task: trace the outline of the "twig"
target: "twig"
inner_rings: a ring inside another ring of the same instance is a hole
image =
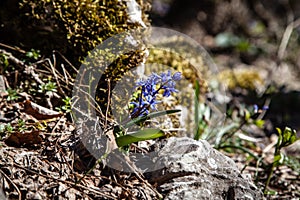
[[[18,47],[12,47],[12,46],[1,43],[0,42],[0,46],[5,47],[5,48],[20,52],[21,53],[25,54],[27,52],[23,50]]]
[[[60,124],[59,124],[62,119],[63,116],[60,116],[58,121],[57,119],[57,121],[51,132],[52,133],[54,133],[56,129]],[[65,125],[65,122],[64,123]]]
[[[67,72],[66,71],[64,67],[63,63],[61,63],[61,67],[63,71],[65,80],[67,80],[65,82],[68,86],[69,84],[69,80],[68,82],[67,73],[71,79],[71,75]],[[53,66],[56,66],[56,58],[55,53],[54,51],[52,55],[53,59]],[[54,70],[56,70],[57,71],[55,67]]]
[[[47,65],[44,66],[45,69],[49,71],[47,71],[51,76],[52,74],[52,70],[50,66],[49,68],[50,65],[55,66],[57,65],[54,64],[54,60],[52,65],[51,61],[49,64],[49,66]],[[66,81],[65,81],[63,76],[59,74],[59,72],[54,66],[53,69],[57,75],[61,80],[60,81],[64,83],[66,83]],[[39,68],[38,71],[42,72],[41,68],[40,70]],[[50,60],[49,57],[48,59]]]
[[[63,90],[60,84],[60,81],[58,80],[58,76],[57,76],[55,67],[54,66],[51,62],[49,58],[46,58],[45,61],[48,61],[49,64],[53,75],[56,81],[56,83],[60,91],[64,96],[65,97],[67,96]]]
[[[96,108],[93,104],[92,107],[94,109],[95,109],[102,119],[105,119],[105,117],[102,112],[99,106],[95,100],[93,98],[93,103],[95,103],[97,107]],[[80,107],[79,105],[77,109],[75,106],[75,105],[78,100],[72,104],[72,109],[74,109],[79,112],[84,116],[88,117],[89,118],[91,117],[90,114],[84,114],[86,113],[83,113],[87,111],[83,111],[78,108]],[[88,94],[86,95],[90,95],[88,93],[82,90],[82,92]],[[72,97],[75,99],[75,96]],[[77,97],[78,99],[81,97]]]
[[[104,119],[105,117],[99,105],[91,95],[86,91],[81,88],[84,86],[76,86],[74,87],[78,87],[78,90],[80,90],[76,93],[79,93],[79,91],[83,93],[86,94],[84,95],[89,97],[89,99],[85,102],[89,102],[89,100],[92,100],[93,102],[96,106],[92,105],[92,108],[96,110],[94,111],[97,111],[98,114],[102,116],[100,117]],[[74,104],[75,106],[75,101],[72,106],[75,107]],[[79,96],[78,99],[80,98]]]
[[[53,179],[53,180],[61,182],[65,184],[68,184],[74,187],[76,187],[90,191],[109,199],[115,199],[114,197],[109,195],[96,190],[89,187],[88,187],[81,185],[76,184],[72,182],[63,180],[49,176],[39,173],[30,169],[25,168],[19,165],[14,163],[13,166],[17,167],[18,168],[22,169],[28,172],[35,174],[39,176],[41,176],[45,178]],[[20,198],[19,200],[21,200]]]
[[[25,68],[27,66],[24,64],[25,63],[21,61],[15,57],[10,53],[2,49],[0,49],[0,53],[5,55],[6,56],[8,60],[10,60],[14,63]]]
[[[63,76],[59,76],[58,73],[60,73],[56,70],[55,65],[56,61],[53,61],[53,64],[49,58],[46,58],[44,59],[34,63],[34,65],[35,65],[43,63],[48,63],[48,65],[44,65],[45,68],[50,72],[47,72],[54,76],[57,86],[58,86],[58,90],[66,97],[66,95],[62,88],[61,83],[60,85],[60,81],[64,82]],[[50,69],[49,67],[50,65]]]
[[[39,78],[38,74],[36,74],[34,70],[34,66],[33,65],[27,66],[26,64],[25,69],[25,71],[24,72],[31,75],[40,85],[44,85],[45,83]]]
[[[284,54],[286,50],[289,40],[294,29],[298,27],[299,25],[300,27],[300,18],[299,18],[296,20],[291,22],[286,28],[283,35],[278,51],[277,55],[278,55],[279,60],[282,60],[284,56]]]
[[[110,92],[111,86],[110,79],[107,79],[108,91],[108,98],[106,110],[105,117],[105,130],[107,128],[107,124],[108,114],[109,109],[111,100],[110,97],[111,99],[111,93],[110,95],[111,90]]]
[[[78,75],[79,72],[73,64],[63,55],[58,51],[56,50],[54,50],[53,53],[56,53],[61,56],[61,58],[65,60],[72,68]]]
[[[61,66],[65,80],[66,80],[66,84],[69,85],[69,83],[67,75],[68,72],[66,71],[63,63],[62,62]],[[69,73],[68,75],[70,76]]]
[[[156,189],[155,187],[151,185],[148,181],[143,178],[143,174],[140,173],[138,169],[135,165],[130,159],[128,155],[123,155],[125,154],[119,155],[120,154],[115,154],[116,158],[117,158],[121,161],[123,161],[126,166],[127,167],[134,173],[137,179],[149,187],[161,200],[163,197]],[[107,157],[110,153],[114,154],[114,150],[119,151],[113,131],[114,130],[110,130],[105,133],[107,137],[106,152],[99,158],[91,169],[87,171],[84,175],[77,183],[81,183],[79,182],[88,174],[92,172],[97,165],[98,164],[100,164],[103,160],[107,158]]]
[[[14,88],[18,87],[17,86],[18,79],[19,71],[15,71],[14,84]]]
[[[143,174],[140,173],[138,169],[135,165],[130,159],[129,156],[125,155],[121,156],[116,154],[116,157],[125,162],[123,163],[126,163],[127,167],[134,173],[137,179],[146,185],[156,194],[159,199],[163,199],[163,198],[162,194],[159,193],[155,187],[150,184],[146,179],[145,181]]]
[[[58,151],[61,153],[62,157],[64,160],[66,164],[69,168],[72,173],[74,174],[74,170],[72,169],[74,169],[69,163],[67,160],[65,155],[60,146]]]
[[[294,27],[294,21],[290,23],[286,28],[281,41],[278,51],[277,55],[280,61],[283,57],[288,43],[290,37],[293,31]]]
[[[5,178],[10,182],[12,182],[10,183],[14,186],[18,193],[19,200],[23,199],[22,198],[22,195],[19,189],[11,179],[0,169],[0,171]]]
[[[24,68],[25,69],[24,72],[31,75],[39,84],[43,85],[45,83],[39,78],[38,74],[37,74],[34,72],[35,64],[31,65],[27,65],[22,61],[17,58],[10,53],[5,51],[6,50],[0,49],[0,53],[5,55],[7,58],[7,59],[11,61],[17,65],[18,65]],[[39,63],[38,61],[37,63]]]

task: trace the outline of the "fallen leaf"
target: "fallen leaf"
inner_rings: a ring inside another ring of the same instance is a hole
[[[59,117],[63,115],[63,113],[57,112],[39,105],[30,101],[31,100],[27,100],[23,103],[24,105],[24,112],[27,114],[31,115],[37,119],[39,120],[43,120],[55,118]]]
[[[5,140],[5,144],[6,144],[9,146],[19,147],[25,145],[27,145],[38,144],[42,142],[42,138],[39,135],[40,131],[38,131],[34,130],[36,131],[26,132],[17,132],[11,133],[9,137]]]

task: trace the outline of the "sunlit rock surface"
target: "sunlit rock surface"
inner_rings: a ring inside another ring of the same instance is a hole
[[[196,141],[190,138],[169,138],[164,146],[159,152],[158,165],[162,164],[166,166],[162,169],[154,172],[151,175],[150,181],[158,184],[162,193],[166,194],[165,199],[211,199],[215,200],[220,199],[228,199],[232,200],[241,199],[263,199],[263,195],[251,181],[243,177],[239,171],[233,160],[219,152],[210,146],[208,142],[204,141]]]

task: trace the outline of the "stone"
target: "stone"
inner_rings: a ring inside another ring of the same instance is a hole
[[[0,189],[0,199],[6,200],[8,198],[6,198],[3,190],[1,186]]]
[[[5,83],[4,79],[6,78],[2,75],[0,75],[0,93],[6,91]]]
[[[207,141],[202,140],[198,141],[185,137],[179,138],[174,137],[166,139],[166,143],[158,153],[157,165],[164,167],[148,174],[150,183],[157,185],[161,193],[165,195],[165,199],[175,200],[178,199],[209,199],[216,200],[220,199],[235,200],[239,199],[240,200],[263,199],[263,194],[251,181],[243,177],[234,161],[213,148]]]

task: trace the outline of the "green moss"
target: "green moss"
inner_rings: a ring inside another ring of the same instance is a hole
[[[108,88],[112,89],[125,73],[130,73],[129,70],[135,67],[142,62],[144,54],[143,50],[139,49],[131,51],[117,57],[113,51],[115,49],[122,48],[123,43],[121,40],[112,44],[113,46],[102,47],[97,50],[97,45],[101,44],[107,39],[113,36],[131,29],[136,29],[142,25],[130,22],[127,12],[127,4],[125,0],[103,0],[99,1],[91,0],[74,0],[70,1],[62,0],[23,0],[21,4],[21,8],[31,23],[35,25],[50,26],[53,32],[48,34],[56,34],[55,48],[70,58],[71,56],[71,61],[79,66],[81,63],[88,71],[87,80],[84,80],[81,84],[88,86],[93,90],[95,87],[96,93],[96,102],[100,106],[102,111],[106,110],[108,99]],[[139,0],[138,2],[142,10],[144,23],[149,24],[145,11],[149,9],[148,5],[145,1]],[[98,82],[99,77],[94,77],[102,75]],[[88,60],[83,59],[88,56]],[[109,67],[105,68],[106,64]]]
[[[264,85],[264,82],[261,76],[257,70],[253,69],[237,69],[233,70],[226,70],[222,71],[219,75],[219,80],[227,85],[228,89],[234,89],[238,87],[241,88],[245,89],[254,90],[260,86]]]
[[[185,79],[187,79],[190,83],[194,84],[197,79],[200,85],[200,93],[205,94],[208,90],[207,82],[206,81],[209,76],[211,76],[209,66],[206,65],[210,64],[208,59],[205,58],[205,55],[203,50],[193,46],[195,44],[192,44],[184,38],[176,36],[168,38],[165,38],[159,41],[159,44],[154,47],[149,49],[149,55],[146,64],[151,64],[151,70],[146,68],[147,73],[149,74],[156,71],[161,71],[164,66],[167,66],[173,69],[182,73]]]
[[[87,55],[87,52],[91,50],[106,39],[121,32],[135,28],[140,26],[137,24],[129,22],[126,10],[126,1],[112,0],[103,0],[99,1],[89,0],[74,0],[70,1],[60,0],[23,0],[20,5],[21,11],[27,19],[27,23],[36,28],[41,28],[45,29],[44,35],[51,35],[56,39],[53,40],[55,49],[75,57],[71,59],[77,61],[79,57],[81,59]],[[147,6],[141,1],[139,1],[143,10],[145,10]],[[145,22],[148,23],[147,16],[144,15]],[[53,45],[49,45],[52,49],[53,51]]]

